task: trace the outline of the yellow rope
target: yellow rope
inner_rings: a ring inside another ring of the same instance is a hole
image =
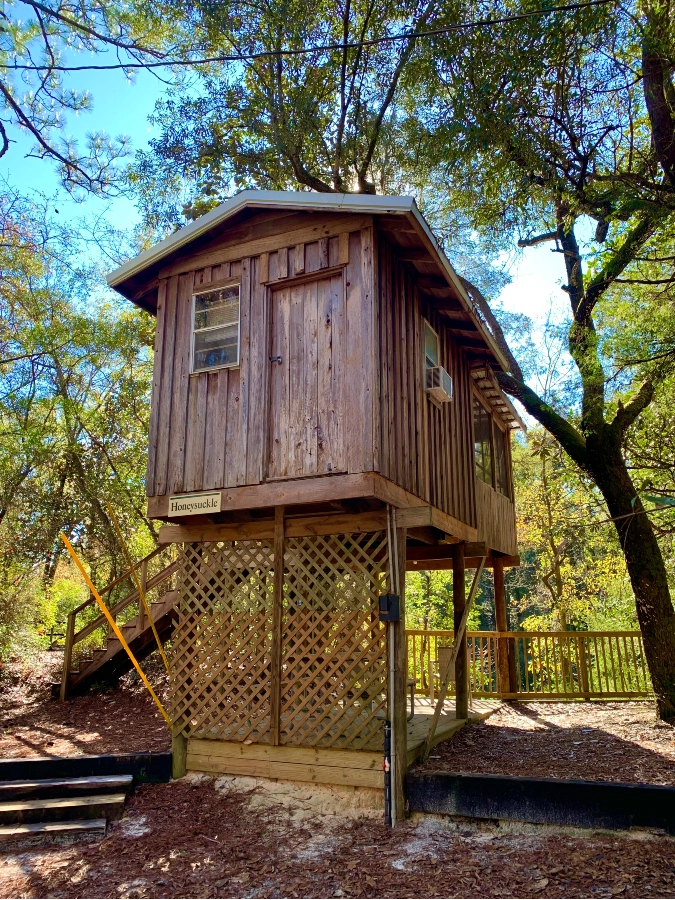
[[[111,504],[107,502],[107,506],[110,517],[121,545],[134,582],[139,593],[140,598],[151,626],[157,645],[165,666],[167,673],[171,676],[171,668],[158,634],[145,593],[137,576],[135,567],[121,532],[115,513]]]
[[[91,592],[119,641],[127,653],[136,670],[147,688],[169,727],[171,727],[171,719],[157,696],[124,638],[120,630],[104,602],[100,596],[67,537],[61,532],[61,537],[68,551],[85,580]]]

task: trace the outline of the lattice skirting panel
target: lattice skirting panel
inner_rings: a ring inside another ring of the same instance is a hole
[[[272,541],[243,541],[185,545],[180,560],[178,621],[173,640],[172,718],[185,736],[270,743],[271,733],[273,643],[279,641],[281,666],[278,733],[280,744],[360,750],[382,751],[386,703],[386,632],[378,617],[378,595],[386,589],[388,552],[386,532],[290,538],[285,540],[282,603],[279,634],[273,634],[274,556]]]
[[[185,544],[180,556],[178,618],[172,642],[172,678],[171,717],[177,729],[185,735],[244,741],[265,742],[269,740],[270,718],[270,677],[274,559],[272,543],[267,541],[242,541],[204,544]]]

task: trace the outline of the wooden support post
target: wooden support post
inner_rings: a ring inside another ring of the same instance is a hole
[[[400,598],[400,621],[394,624],[394,680],[395,684],[394,693],[395,699],[394,724],[395,756],[396,760],[395,781],[392,788],[395,792],[396,819],[403,820],[407,814],[405,783],[407,764],[407,653],[405,625],[405,573],[407,529],[396,529],[396,538],[398,553],[398,585],[396,590]]]
[[[496,556],[494,560],[493,576],[494,584],[495,620],[497,632],[503,633],[509,631],[506,602],[503,559]],[[509,646],[507,638],[499,638],[497,650],[498,660],[499,691],[501,695],[511,693],[513,689],[510,678],[509,655]]]
[[[462,620],[466,602],[465,579],[465,567],[464,542],[453,545],[453,623],[456,643],[459,633],[462,637],[457,651],[455,667],[456,703],[456,718],[463,719],[468,719],[469,691],[469,673],[466,640],[465,636],[461,634]]]
[[[270,739],[272,745],[278,746],[280,742],[281,665],[283,610],[284,558],[284,516],[285,508],[278,505],[275,509],[273,613],[270,685]]]
[[[72,655],[74,642],[75,628],[75,621],[76,615],[74,611],[68,614],[66,630],[64,642],[64,655],[62,673],[62,677],[59,696],[61,703],[67,699],[70,673],[72,665]]]
[[[188,740],[184,735],[175,729],[172,734],[172,779],[178,779],[184,777],[187,772],[187,746]]]

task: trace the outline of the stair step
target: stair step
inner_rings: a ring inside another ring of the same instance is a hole
[[[99,836],[104,837],[106,830],[106,818],[75,820],[60,822],[40,822],[0,826],[0,843],[5,843],[13,841],[18,841],[34,837],[42,837],[55,838],[81,834],[94,837]]]
[[[20,781],[8,781],[0,782],[0,802],[4,801],[57,798],[65,798],[112,792],[128,792],[133,784],[133,775],[120,775],[28,780]]]
[[[121,817],[126,796],[123,792],[118,794],[98,795],[70,798],[39,799],[18,801],[0,802],[0,825],[63,821],[70,818],[85,819],[116,819]]]

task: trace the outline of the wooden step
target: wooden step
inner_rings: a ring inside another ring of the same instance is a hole
[[[133,783],[133,775],[119,775],[13,781],[0,782],[0,802],[16,800],[23,800],[76,797],[97,794],[127,792],[131,790]]]
[[[0,826],[0,843],[6,843],[33,838],[56,838],[81,835],[95,837],[101,837],[105,835],[107,822],[105,818],[76,820],[60,822],[40,822]]]
[[[43,822],[57,822],[71,819],[118,819],[122,816],[126,794],[118,793],[69,798],[38,799],[28,800],[15,800],[0,803],[0,824],[4,825]]]

